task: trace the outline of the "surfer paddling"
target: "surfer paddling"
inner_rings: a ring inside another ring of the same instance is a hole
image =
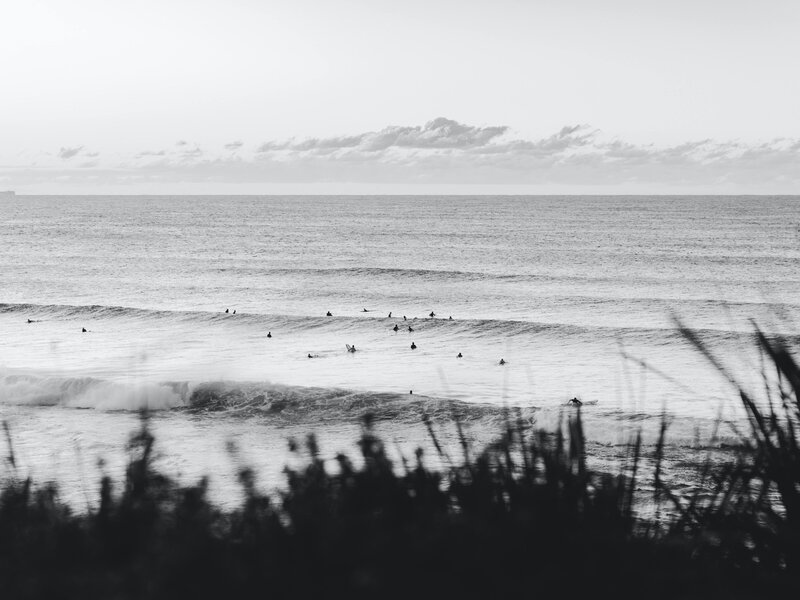
[[[583,402],[576,397],[571,398],[573,399],[568,400],[567,404],[573,406],[578,406],[578,407],[582,406]]]

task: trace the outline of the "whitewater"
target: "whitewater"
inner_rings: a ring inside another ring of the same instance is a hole
[[[223,501],[238,459],[261,466],[265,484],[278,484],[289,437],[316,431],[330,451],[351,450],[361,414],[375,414],[379,429],[401,453],[428,442],[421,415],[432,414],[446,440],[453,417],[463,420],[477,443],[499,432],[505,406],[518,411],[530,425],[552,425],[569,412],[568,399],[581,398],[589,436],[599,457],[615,455],[635,431],[656,432],[663,413],[671,418],[671,440],[688,455],[707,440],[721,418],[735,424],[741,419],[730,387],[679,332],[679,323],[697,332],[755,392],[760,387],[759,358],[753,350],[753,324],[797,344],[800,309],[800,207],[795,197],[131,197],[20,196],[0,200],[0,417],[9,423],[19,460],[34,476],[65,481],[77,499],[94,483],[100,459],[107,470],[124,467],[124,444],[141,408],[152,409],[166,469],[184,478],[210,474]]]

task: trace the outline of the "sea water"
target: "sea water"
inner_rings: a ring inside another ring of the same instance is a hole
[[[475,439],[483,442],[499,432],[504,407],[519,408],[527,422],[550,427],[571,410],[566,401],[580,397],[588,435],[597,453],[613,455],[637,430],[653,433],[666,413],[673,444],[689,450],[708,437],[719,420],[742,423],[732,388],[680,332],[681,326],[693,329],[755,394],[761,383],[752,325],[797,343],[800,312],[800,203],[795,197],[475,197],[429,196],[397,197],[21,196],[0,200],[0,417],[8,421],[18,464],[38,478],[64,481],[74,500],[94,486],[101,457],[111,470],[124,466],[124,445],[140,407],[152,409],[165,469],[185,478],[208,474],[224,502],[239,460],[259,466],[266,485],[279,485],[288,437],[316,431],[329,451],[352,450],[361,414],[375,414],[379,431],[401,454],[428,440],[421,414],[433,414],[447,439],[448,420],[458,415]]]

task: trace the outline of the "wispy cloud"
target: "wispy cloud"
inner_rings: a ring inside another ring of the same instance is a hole
[[[99,182],[119,184],[156,183],[306,184],[319,183],[506,185],[530,186],[532,191],[549,186],[653,187],[666,194],[671,188],[731,191],[756,191],[792,193],[800,192],[800,140],[783,138],[750,144],[734,140],[695,140],[669,146],[631,143],[585,124],[572,124],[538,139],[524,139],[503,125],[470,125],[441,117],[420,126],[388,126],[377,131],[329,137],[244,142],[238,139],[211,150],[182,140],[170,148],[139,150],[125,154],[85,153],[82,146],[60,148],[57,162],[43,154],[26,165],[0,167],[5,186],[51,181]],[[74,164],[68,159],[80,154],[93,160]]]
[[[67,160],[74,157],[80,153],[84,146],[78,146],[76,147],[61,147],[58,153],[58,157],[63,160]]]

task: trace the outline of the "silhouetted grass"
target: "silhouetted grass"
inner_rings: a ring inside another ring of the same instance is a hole
[[[653,598],[762,597],[800,590],[800,450],[798,443],[800,372],[785,343],[759,334],[759,344],[782,381],[765,409],[739,388],[752,430],[731,465],[706,465],[702,474],[713,493],[678,499],[661,481],[664,434],[655,451],[656,501],[671,503],[676,517],[663,523],[637,518],[635,509],[642,445],[633,439],[618,473],[598,473],[587,467],[580,409],[554,432],[532,431],[510,412],[498,441],[479,451],[470,447],[457,422],[462,457],[455,461],[438,442],[432,423],[425,421],[444,468],[428,468],[422,450],[394,465],[367,417],[363,423],[358,464],[346,455],[336,456],[336,468],[326,467],[313,436],[292,448],[306,457],[301,468],[286,469],[286,489],[272,498],[259,491],[250,468],[238,473],[244,500],[236,509],[223,511],[208,500],[206,480],[183,487],[157,471],[152,463],[154,441],[143,415],[141,429],[131,437],[129,465],[123,483],[103,478],[96,510],[74,515],[53,485],[36,486],[28,479],[9,478],[0,490],[0,598],[61,598],[440,597],[528,597],[540,595]],[[686,332],[708,358],[715,359],[702,342]],[[15,473],[16,461],[9,440],[8,467]]]

